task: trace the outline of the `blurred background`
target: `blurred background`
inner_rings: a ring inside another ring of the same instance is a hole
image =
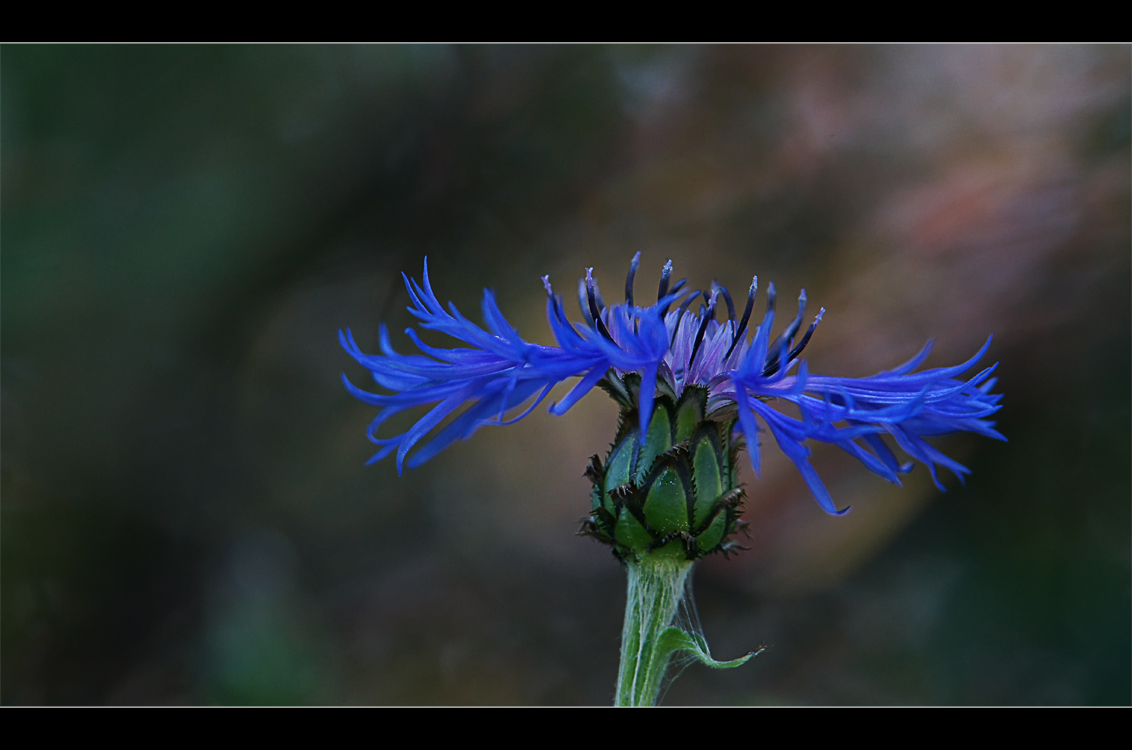
[[[540,408],[513,428],[488,428],[400,478],[391,460],[367,467],[370,408],[348,397],[339,377],[368,382],[336,340],[346,326],[372,351],[383,319],[403,352],[409,348],[402,271],[418,277],[426,254],[436,294],[478,321],[481,288],[496,289],[502,310],[528,339],[550,344],[541,274],[568,297],[588,265],[615,300],[633,253],[643,252],[637,291],[654,286],[666,259],[699,288],[717,279],[741,295],[753,274],[776,282],[786,310],[799,289],[829,311],[807,352],[812,372],[861,377],[903,362],[934,337],[933,367],[966,360],[993,332],[1006,444],[962,434],[937,444],[974,470],[965,487],[948,474],[941,494],[918,466],[902,489],[888,485],[841,452],[815,449],[817,466],[847,518],[825,516],[790,463],[768,445],[761,481],[746,473],[752,549],[729,561],[713,558],[697,566],[696,597],[713,654],[725,660],[767,644],[758,660],[728,673],[690,666],[666,695],[667,704],[1128,704],[1131,700],[1130,323],[1132,55],[1128,46],[470,46],[4,46],[0,53],[2,136],[2,445],[2,703],[8,704],[610,704],[614,692],[625,577],[606,547],[574,534],[589,505],[585,462],[612,440],[617,409],[597,391],[560,419]]]

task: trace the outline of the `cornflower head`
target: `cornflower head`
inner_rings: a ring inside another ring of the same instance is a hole
[[[1001,395],[992,395],[994,365],[964,378],[989,348],[990,340],[969,360],[956,366],[915,371],[930,354],[931,341],[909,362],[867,378],[811,375],[801,355],[826,311],[822,308],[803,332],[807,296],[800,293],[797,314],[773,339],[776,301],[774,284],[768,285],[765,314],[757,325],[751,322],[758,285],[753,279],[741,313],[727,289],[715,283],[706,291],[689,291],[684,280],[673,282],[671,260],[664,266],[655,303],[639,305],[633,292],[640,256],[637,252],[630,265],[623,304],[605,304],[590,268],[577,287],[582,321],[572,322],[546,276],[547,316],[557,347],[527,343],[502,315],[490,290],[483,290],[483,328],[464,317],[453,304],[442,305],[431,288],[426,261],[421,284],[403,275],[412,304],[408,309],[423,328],[448,334],[463,345],[445,349],[426,345],[411,327],[405,331],[421,354],[401,354],[394,350],[385,324],[380,327],[380,355],[363,354],[349,330],[340,333],[341,343],[386,393],[369,393],[342,377],[351,395],[380,409],[367,434],[379,448],[370,463],[395,453],[398,471],[424,463],[458,439],[468,439],[480,426],[511,424],[526,416],[563,380],[581,378],[549,411],[560,416],[598,385],[619,403],[622,421],[606,460],[594,455],[586,474],[593,483],[591,514],[582,531],[612,546],[617,557],[630,560],[653,554],[691,560],[714,551],[728,552],[737,546],[727,538],[744,524],[737,519],[744,491],[737,481],[737,455],[745,445],[754,474],[760,474],[760,433],[768,432],[798,469],[821,508],[831,514],[842,515],[810,462],[809,440],[834,444],[858,458],[870,471],[896,484],[913,463],[899,461],[887,440],[926,466],[939,489],[938,465],[963,478],[968,470],[930,445],[925,438],[964,430],[1004,440],[987,418],[1000,408]],[[430,404],[432,408],[402,434],[379,438],[381,424],[402,411]],[[791,403],[798,417],[780,410]],[[443,421],[464,409],[438,431]]]

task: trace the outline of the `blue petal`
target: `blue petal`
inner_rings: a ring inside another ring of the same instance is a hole
[[[417,451],[409,466],[417,465],[460,437],[466,438],[483,424],[502,423],[506,412],[536,396],[534,403],[511,421],[520,419],[545,398],[553,386],[567,378],[593,373],[585,382],[600,378],[609,368],[608,358],[594,343],[577,332],[557,307],[553,294],[548,303],[548,317],[561,346],[547,347],[524,342],[498,309],[491,291],[485,290],[482,307],[487,331],[465,319],[452,304],[446,310],[431,288],[426,261],[422,284],[404,277],[412,305],[409,309],[425,328],[442,332],[458,340],[464,346],[445,348],[426,345],[412,328],[406,332],[421,354],[404,355],[394,351],[384,324],[380,331],[380,355],[365,355],[349,331],[339,333],[341,344],[354,359],[369,370],[376,384],[390,393],[372,393],[356,387],[343,375],[344,385],[353,396],[380,409],[369,430],[370,439],[383,448],[372,460],[381,460],[395,449],[400,472],[409,453],[434,429],[463,406],[469,407]],[[393,415],[421,405],[432,407],[403,434],[387,438],[377,437],[376,430]]]
[[[790,435],[792,431],[786,417],[778,413],[761,403],[755,402],[755,409],[764,420],[782,450],[799,470],[819,505],[829,514],[839,516],[849,512],[849,507],[838,510],[818,474],[809,461],[810,452],[795,435]]]
[[[936,484],[941,487],[936,466],[948,467],[962,481],[968,470],[927,443],[925,437],[965,431],[1001,438],[986,417],[1001,409],[1000,396],[990,394],[987,385],[996,366],[987,367],[966,380],[954,379],[972,368],[987,349],[989,341],[969,360],[957,366],[912,372],[930,352],[930,342],[916,357],[899,367],[868,378],[843,378],[809,375],[801,362],[796,376],[783,377],[780,371],[764,377],[758,370],[760,355],[769,327],[765,320],[739,369],[732,375],[732,384],[738,397],[740,425],[750,441],[752,413],[757,413],[768,424],[780,446],[802,472],[822,507],[831,512],[836,508],[821,495],[825,492],[809,463],[805,440],[812,439],[834,444],[858,458],[870,471],[899,484],[898,474],[907,473],[912,464],[901,464],[878,433],[889,432],[903,451],[926,466]],[[784,415],[771,408],[776,401],[793,403],[800,409],[801,421]],[[767,400],[746,401],[749,396]]]
[[[648,436],[648,427],[652,416],[656,386],[657,370],[657,364],[647,366],[642,376],[639,393],[639,423],[641,436]],[[646,438],[642,437],[642,441]]]
[[[379,410],[367,433],[380,449],[371,462],[396,452],[399,472],[410,453],[409,466],[417,466],[485,424],[510,424],[524,417],[544,400],[554,386],[573,376],[582,378],[550,411],[562,415],[608,374],[640,373],[638,430],[647,435],[659,376],[678,395],[688,384],[709,388],[709,409],[721,409],[734,397],[738,415],[736,430],[744,435],[756,475],[760,469],[759,418],[801,473],[823,510],[841,515],[811,464],[808,439],[838,445],[880,476],[895,483],[912,465],[900,463],[881,435],[888,433],[905,453],[926,465],[938,486],[937,466],[946,466],[962,480],[968,470],[927,443],[924,438],[963,430],[1005,440],[988,418],[1001,408],[1001,395],[992,394],[995,365],[961,379],[988,350],[991,339],[968,361],[956,366],[916,371],[932,351],[930,341],[908,363],[863,379],[811,375],[798,357],[824,313],[824,307],[794,349],[789,348],[804,316],[805,295],[800,296],[798,315],[771,344],[776,290],[769,284],[767,310],[751,341],[735,332],[734,310],[722,325],[709,316],[720,288],[713,283],[712,292],[683,291],[683,281],[669,288],[663,281],[657,305],[638,307],[631,304],[604,306],[589,268],[580,288],[584,323],[571,323],[547,276],[542,278],[547,294],[547,318],[557,346],[542,346],[524,341],[501,313],[493,293],[485,288],[481,305],[484,327],[471,322],[452,303],[442,304],[431,287],[426,259],[421,283],[402,274],[411,302],[409,310],[422,328],[447,334],[461,345],[447,348],[425,344],[413,328],[405,332],[420,353],[403,355],[394,350],[384,323],[379,330],[380,355],[364,354],[349,330],[338,332],[342,346],[387,393],[370,393],[342,378],[349,393]],[[431,407],[406,433],[378,438],[377,430],[394,414],[418,407]],[[800,419],[777,412],[774,405],[789,402],[798,407]],[[626,288],[628,298],[639,256],[634,258]],[[688,309],[702,296],[709,304],[696,313]],[[519,414],[505,421],[507,411],[530,402]],[[428,440],[424,439],[454,413],[455,417]],[[684,298],[678,309],[668,310],[679,298]],[[748,320],[752,294],[742,322]]]
[[[740,425],[747,444],[747,450],[753,470],[756,476],[761,478],[761,453],[758,441],[758,429],[752,411],[751,401],[745,386],[739,381],[735,381],[734,385],[738,399],[737,403]]]
[[[550,409],[551,413],[561,416],[590,391],[604,376],[609,368],[600,365],[595,367],[580,380],[566,397],[553,405]]]

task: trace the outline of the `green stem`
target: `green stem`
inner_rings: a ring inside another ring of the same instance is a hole
[[[686,560],[658,559],[645,555],[641,562],[628,562],[628,589],[621,648],[621,659],[616,693],[615,706],[655,706],[672,651],[671,646],[665,648],[661,643],[661,634],[671,625],[684,595],[685,582],[694,563]]]

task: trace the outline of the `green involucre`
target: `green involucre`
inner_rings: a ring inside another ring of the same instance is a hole
[[[727,553],[737,550],[739,544],[727,538],[745,525],[738,519],[743,493],[736,480],[735,458],[740,446],[732,439],[734,419],[705,418],[706,390],[691,386],[677,400],[663,393],[657,396],[646,439],[642,444],[638,430],[639,418],[635,407],[623,401],[618,434],[604,462],[595,454],[586,473],[593,483],[591,515],[583,522],[582,532],[610,545],[618,558],[629,562],[647,556],[693,561],[715,551]]]

